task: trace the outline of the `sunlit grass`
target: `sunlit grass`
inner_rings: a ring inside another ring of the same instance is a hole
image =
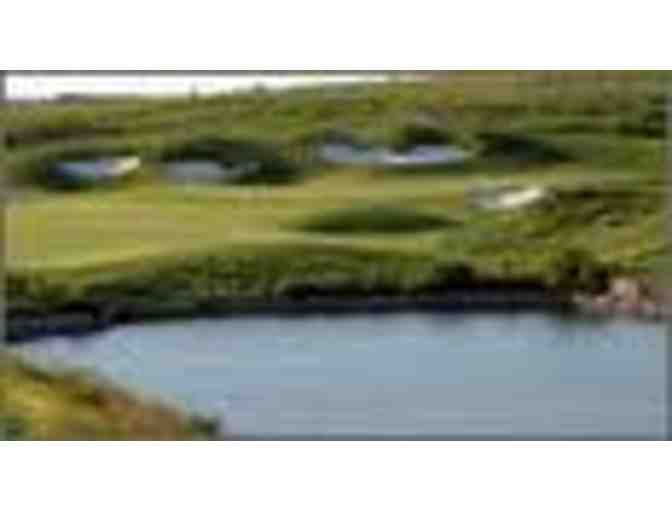
[[[107,383],[102,382],[84,374],[53,372],[27,364],[5,353],[0,353],[0,440],[184,440],[213,437],[216,427],[203,420],[190,418],[161,404],[137,398]]]

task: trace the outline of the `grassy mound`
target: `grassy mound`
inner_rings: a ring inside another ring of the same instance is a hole
[[[475,146],[474,140],[468,130],[454,131],[442,123],[426,120],[409,121],[396,119],[391,120],[383,127],[375,127],[371,125],[361,126],[357,129],[349,128],[330,127],[310,131],[295,139],[293,143],[298,146],[314,148],[327,144],[334,144],[345,145],[359,149],[369,149],[373,147],[389,147],[400,154],[409,151],[419,146],[441,146],[448,145],[469,148]]]
[[[194,159],[215,161],[227,166],[233,166],[250,163],[258,163],[259,167],[257,172],[239,178],[235,181],[241,184],[285,184],[295,181],[299,175],[298,166],[282,155],[280,149],[266,144],[244,140],[229,140],[213,137],[206,137],[195,139],[164,150],[161,156],[162,161],[176,161]]]
[[[23,187],[37,187],[43,189],[59,191],[70,190],[82,190],[103,188],[110,189],[121,189],[133,183],[144,180],[148,174],[148,167],[143,156],[141,167],[127,175],[108,180],[94,181],[71,179],[66,179],[56,176],[53,171],[56,165],[62,162],[96,160],[102,158],[112,158],[133,156],[139,153],[133,145],[115,143],[103,144],[89,144],[84,142],[65,146],[47,147],[45,149],[24,154],[20,153],[17,158],[8,164],[10,172],[9,177],[12,184]]]
[[[258,171],[240,177],[235,182],[242,184],[286,184],[297,180],[300,174],[299,167],[276,146],[243,140],[229,140],[212,137],[157,136],[153,137],[139,137],[134,140],[117,139],[90,141],[83,140],[73,143],[44,146],[32,151],[15,153],[9,164],[10,178],[15,185],[58,190],[74,189],[79,190],[102,187],[119,188],[136,181],[144,181],[157,174],[153,170],[164,162],[200,159],[211,160],[229,166],[252,163],[258,164]],[[49,172],[56,164],[63,161],[92,160],[104,157],[128,156],[137,155],[143,160],[143,168],[125,177],[106,183],[74,183],[52,178]]]
[[[594,279],[604,281],[604,274],[624,274],[646,272],[667,253],[664,238],[664,194],[663,190],[629,189],[619,186],[593,185],[554,190],[554,200],[522,210],[476,214],[469,223],[469,228],[446,232],[443,241],[445,249],[463,255],[465,259],[477,264],[482,262],[505,279],[514,277],[521,271],[527,271],[554,285],[567,286],[585,286],[588,274],[597,275]]]
[[[120,390],[80,374],[55,374],[29,365],[5,354],[0,354],[0,440],[184,440],[212,438],[216,433],[216,426],[206,420],[189,418],[159,404],[141,401]]]
[[[408,151],[418,146],[434,146],[451,145],[463,147],[469,147],[473,145],[473,141],[466,129],[458,133],[451,130],[441,123],[428,121],[414,121],[403,124],[392,133],[391,138],[391,144],[394,149],[400,152]]]
[[[98,110],[73,106],[59,105],[61,106],[42,105],[41,109],[44,113],[35,118],[31,115],[22,115],[22,110],[10,111],[6,113],[10,116],[6,129],[6,147],[11,150],[18,150],[29,147],[44,144],[122,135],[124,131],[121,121],[124,116],[131,115],[132,110],[124,106],[120,108],[113,105],[102,105]]]
[[[572,159],[569,154],[542,138],[520,134],[499,132],[485,132],[479,137],[483,145],[481,157],[528,165],[535,164],[553,164],[567,162]]]
[[[301,229],[311,232],[331,234],[406,233],[421,232],[439,229],[454,225],[451,221],[436,215],[410,210],[388,206],[369,206],[328,212],[317,215],[303,224]]]
[[[630,135],[643,136],[653,138],[664,138],[667,131],[667,97],[663,95],[653,97],[645,107],[632,113],[620,122],[619,126],[620,130],[623,134]]]
[[[600,226],[606,229],[610,228],[616,229],[635,224],[663,210],[664,204],[664,192],[650,192],[634,189],[604,189],[594,186],[571,190],[563,191],[557,194],[557,199],[545,209],[543,216],[539,216],[535,224],[534,233],[539,236],[550,235],[556,232],[569,229],[582,229],[589,225]]]

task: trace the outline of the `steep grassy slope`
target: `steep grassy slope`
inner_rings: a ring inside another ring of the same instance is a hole
[[[0,353],[0,440],[189,440],[215,438],[216,426],[208,421],[188,418],[178,412],[158,404],[143,401],[109,385],[80,374],[58,374],[30,366],[6,354]]]

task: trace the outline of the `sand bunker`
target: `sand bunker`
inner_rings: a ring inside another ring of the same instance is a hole
[[[186,161],[171,162],[166,165],[166,175],[172,180],[179,183],[224,183],[234,181],[258,173],[261,168],[261,164],[257,162],[251,162],[229,165],[210,160],[184,160]]]
[[[498,188],[484,188],[473,191],[470,195],[470,200],[473,205],[482,209],[491,210],[511,210],[529,206],[549,199],[552,195],[545,188],[539,187],[521,187],[507,186]]]
[[[49,171],[49,177],[74,184],[91,184],[112,181],[119,179],[133,173],[139,169],[141,165],[141,160],[137,157],[118,157],[116,158],[101,158],[92,160],[69,161],[56,163]]]
[[[426,166],[462,163],[471,157],[471,154],[457,147],[449,146],[421,145],[405,152],[397,152],[385,147],[361,148],[348,144],[336,143],[323,145],[319,152],[320,158],[327,163],[349,165],[384,166]]]

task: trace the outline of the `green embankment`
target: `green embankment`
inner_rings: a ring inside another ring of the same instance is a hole
[[[215,438],[218,434],[216,424],[207,420],[189,417],[160,404],[142,400],[110,385],[81,374],[55,373],[29,365],[6,354],[0,353],[0,440],[190,440]]]

